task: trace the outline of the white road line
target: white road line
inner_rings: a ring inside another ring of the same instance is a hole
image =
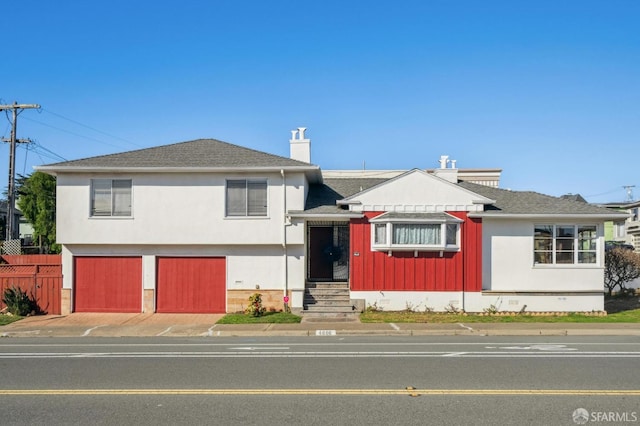
[[[169,332],[173,327],[174,326],[171,326],[169,327],[165,330],[155,335],[157,336],[161,336]]]
[[[306,352],[276,351],[281,348],[263,348],[277,350],[268,352],[262,351],[255,351],[256,348],[234,348],[242,351],[226,352],[107,352],[91,353],[87,352],[71,353],[6,353],[0,354],[0,359],[25,359],[86,358],[231,358],[235,357],[242,358],[329,358],[428,358],[446,357],[463,358],[469,357],[474,358],[566,358],[570,359],[581,358],[640,358],[640,352],[584,352],[580,353],[554,352],[441,352],[405,352],[401,351],[389,352],[336,352],[332,351],[318,352]]]
[[[103,325],[99,325],[101,326],[96,326],[86,330],[82,336],[84,337],[87,336],[94,330],[101,327],[106,327]]]
[[[470,331],[474,331],[475,330],[471,327],[465,325],[461,323],[458,323],[459,326],[466,329]]]
[[[392,323],[389,323],[390,327],[397,331],[401,330],[399,329],[401,328],[396,325],[397,324]]]

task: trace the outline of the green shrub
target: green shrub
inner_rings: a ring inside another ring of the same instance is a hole
[[[40,310],[35,300],[29,297],[29,295],[19,287],[13,286],[6,289],[3,295],[2,301],[6,306],[9,313],[19,316],[25,316],[34,313],[39,313]]]
[[[266,312],[266,308],[262,304],[261,293],[255,293],[249,297],[249,304],[245,311],[246,314],[256,317],[260,317]]]

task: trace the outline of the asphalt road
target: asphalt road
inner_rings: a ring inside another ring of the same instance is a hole
[[[160,424],[269,425],[273,424],[312,425],[393,425],[397,424],[480,425],[515,424],[572,425],[575,410],[584,408],[590,424],[640,424],[640,336],[491,337],[465,336],[399,337],[372,336],[368,337],[152,338],[0,339],[0,370],[2,378],[0,393],[0,423],[9,425],[96,424],[143,425]]]

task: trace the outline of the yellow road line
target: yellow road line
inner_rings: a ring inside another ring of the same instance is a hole
[[[400,390],[394,389],[12,389],[1,389],[0,396],[17,395],[30,395],[34,396],[55,395],[385,395],[389,396],[396,395],[428,396],[449,395],[505,396],[514,396],[518,395],[533,396],[640,396],[640,390],[573,390],[551,389],[419,389],[404,389]]]

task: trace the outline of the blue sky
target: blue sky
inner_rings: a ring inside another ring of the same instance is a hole
[[[15,171],[29,175],[33,166],[59,161],[56,155],[69,160],[201,138],[213,138],[288,157],[290,130],[303,125],[312,144],[312,162],[329,169],[401,169],[437,167],[441,153],[456,159],[459,168],[503,168],[501,187],[559,195],[578,192],[591,202],[623,201],[628,196],[623,186],[636,185],[634,198],[640,198],[638,166],[640,127],[640,3],[634,0],[440,1],[241,1],[24,0],[4,3],[0,20],[5,31],[4,64],[0,69],[0,98],[3,103],[38,103],[42,111],[26,110],[18,118],[18,137],[35,139],[37,145],[19,147]],[[0,147],[0,176],[7,176],[8,144]],[[0,136],[9,137],[9,121],[0,116]]]

